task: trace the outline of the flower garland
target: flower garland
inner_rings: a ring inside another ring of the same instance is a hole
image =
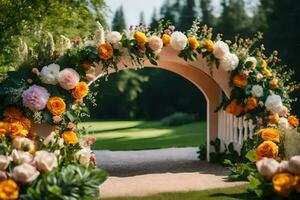
[[[56,49],[51,34],[48,35],[49,39],[48,45],[42,45],[37,54],[28,55],[17,71],[8,72],[8,76],[0,85],[1,89],[0,96],[3,119],[0,123],[1,149],[0,162],[0,199],[14,199],[26,197],[37,199],[43,190],[42,185],[53,184],[46,181],[45,177],[50,177],[58,179],[65,169],[77,175],[80,170],[85,170],[91,173],[98,170],[95,167],[95,157],[90,149],[90,145],[94,142],[96,138],[84,138],[85,128],[81,129],[77,126],[81,118],[88,115],[87,108],[84,100],[94,101],[93,92],[89,90],[88,83],[95,80],[95,68],[101,66],[103,70],[108,72],[109,68],[116,69],[122,58],[127,57],[138,66],[142,66],[146,58],[156,66],[159,54],[165,46],[170,46],[178,52],[178,56],[187,61],[196,61],[198,56],[206,58],[211,68],[216,67],[228,71],[231,75],[230,83],[232,87],[232,93],[230,99],[224,98],[221,108],[236,116],[244,115],[255,122],[258,128],[269,127],[258,132],[255,147],[257,165],[262,167],[266,161],[265,157],[280,160],[284,159],[284,154],[280,154],[282,134],[277,128],[289,129],[298,127],[299,123],[297,118],[289,114],[290,102],[289,94],[298,86],[289,82],[291,73],[282,71],[276,51],[269,57],[264,56],[264,46],[257,46],[257,42],[263,37],[259,33],[253,40],[247,39],[238,39],[233,43],[229,41],[222,41],[221,35],[217,35],[213,40],[212,29],[206,26],[200,27],[198,19],[186,33],[178,31],[169,22],[161,22],[157,28],[153,30],[141,23],[122,33],[114,31],[106,32],[98,22],[94,40],[83,41],[79,39],[70,40],[61,36],[60,47]],[[92,192],[80,193],[81,197],[96,194],[96,184],[100,184],[106,179],[102,171],[98,171],[98,176],[91,176],[90,188],[95,188]],[[37,128],[39,124],[48,124],[55,128],[47,137],[40,136]],[[75,195],[80,189],[70,189],[72,194],[65,194],[61,191],[53,191],[50,195]],[[273,179],[275,191],[279,191],[278,184],[281,175]],[[78,169],[69,168],[69,166],[82,167]],[[83,180],[84,176],[77,179]],[[257,178],[257,174],[251,176]]]

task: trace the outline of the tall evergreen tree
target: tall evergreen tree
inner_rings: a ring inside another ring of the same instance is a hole
[[[145,23],[145,16],[143,11],[141,11],[140,14],[140,21],[138,22],[142,22]]]
[[[119,6],[121,7],[117,10],[116,11],[113,18],[112,25],[112,30],[118,31],[122,31],[122,30],[126,29],[126,25],[124,13],[123,8],[123,6]]]
[[[200,0],[200,6],[202,17],[201,21],[203,25],[204,24],[205,24],[209,26],[214,26],[215,24],[215,18],[213,14],[211,13],[213,13],[213,9],[211,4],[211,0]]]
[[[196,18],[197,14],[195,10],[195,0],[186,0],[184,5],[183,5],[179,21],[179,27],[177,27],[181,30],[187,30],[191,27],[192,23]]]
[[[150,23],[150,26],[152,29],[157,27],[158,25],[159,19],[158,21],[157,12],[156,8],[154,8]]]

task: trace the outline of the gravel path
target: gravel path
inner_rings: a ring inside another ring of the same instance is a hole
[[[228,171],[220,166],[197,160],[197,148],[170,148],[168,149],[133,151],[96,151],[97,162],[100,167],[107,171],[111,175],[108,179],[101,187],[101,197],[134,196],[145,196],[165,192],[173,192],[197,190],[201,190],[234,186],[244,184],[243,182],[227,182],[225,178]]]

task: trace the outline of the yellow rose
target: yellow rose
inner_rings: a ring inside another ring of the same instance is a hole
[[[134,33],[134,37],[139,45],[145,45],[148,41],[148,39],[146,35],[145,34],[145,33],[138,31]]]
[[[278,79],[274,79],[269,82],[269,86],[271,89],[275,89],[278,88],[278,81],[279,83]]]
[[[167,34],[163,34],[162,39],[164,46],[166,46],[170,44],[171,42],[171,37]]]
[[[98,48],[98,54],[100,58],[104,60],[108,60],[112,58],[113,56],[113,46],[112,48],[111,44],[107,43],[103,44],[101,44]]]
[[[263,68],[263,73],[267,76],[265,77],[269,78],[273,75],[272,74],[271,70],[267,69],[268,68]]]
[[[273,128],[264,128],[266,129],[262,129],[258,131],[257,135],[263,139],[265,141],[270,141],[278,143],[280,142],[280,133],[277,129]]]
[[[283,197],[288,197],[290,193],[294,190],[297,183],[296,181],[297,181],[295,177],[292,174],[288,173],[278,173],[277,175],[276,173],[272,179],[272,182],[274,190],[277,194]]]
[[[62,134],[62,138],[63,138],[65,143],[67,144],[71,144],[74,145],[78,143],[78,138],[75,132],[71,131],[64,131]]]
[[[288,121],[291,126],[295,127],[295,128],[299,126],[299,119],[295,116],[292,115],[288,117]]]
[[[8,179],[1,182],[0,183],[0,199],[5,200],[13,200],[18,199],[19,195],[19,188],[17,184],[11,179]]]
[[[276,158],[278,155],[278,147],[274,142],[270,141],[265,141],[259,145],[256,150],[256,159],[257,161],[260,160],[265,157],[270,158]]]
[[[88,86],[85,82],[79,82],[74,89],[73,88],[72,94],[75,99],[81,99],[85,97],[85,95],[86,97],[89,91]]]
[[[234,76],[233,79],[233,84],[237,87],[241,88],[245,88],[248,84],[248,81],[246,76],[241,74],[238,74]]]
[[[230,104],[226,107],[225,111],[232,114],[236,116],[238,116],[244,111],[244,107],[242,105],[238,105],[237,100],[235,99],[233,100],[232,100]]]
[[[262,60],[262,66],[263,68],[267,68],[268,66],[267,62],[264,60]]]
[[[8,108],[5,110],[3,114],[5,118],[5,121],[10,121],[8,122],[16,121],[20,120],[23,115],[20,109],[16,107],[11,107],[9,108]]]
[[[249,98],[247,100],[246,106],[246,110],[254,110],[257,106],[257,99],[253,97]]]
[[[28,134],[28,130],[25,129],[20,122],[12,122],[14,123],[10,123],[9,126],[9,132],[10,132],[12,137],[18,137],[18,136],[22,137],[26,137]]]
[[[47,108],[51,114],[52,114],[56,116],[60,115],[65,112],[66,106],[66,105],[63,99],[59,97],[53,97],[49,99],[47,103]]]
[[[199,47],[199,43],[196,37],[195,36],[191,36],[188,38],[188,42],[192,49],[197,49]]]
[[[204,45],[208,52],[212,52],[214,49],[214,42],[213,41],[209,39],[205,39],[204,41]]]

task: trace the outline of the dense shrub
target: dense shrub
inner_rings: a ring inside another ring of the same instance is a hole
[[[185,124],[191,123],[195,121],[196,120],[194,115],[188,114],[186,113],[176,112],[162,119],[161,122],[163,126],[179,126]]]

